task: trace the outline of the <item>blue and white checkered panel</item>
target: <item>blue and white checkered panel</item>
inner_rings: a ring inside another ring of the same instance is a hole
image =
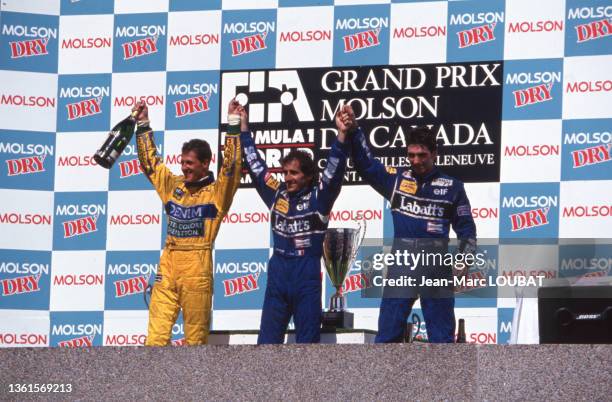
[[[154,279],[164,238],[165,217],[159,200],[140,170],[133,142],[110,171],[97,167],[91,157],[113,123],[121,119],[139,99],[148,103],[158,150],[172,170],[179,173],[180,144],[194,136],[210,141],[216,170],[224,103],[235,94],[221,91],[221,73],[231,71],[397,65],[444,65],[502,62],[501,139],[496,158],[499,181],[469,181],[466,186],[480,238],[549,238],[612,237],[612,5],[606,0],[482,0],[448,1],[390,0],[208,0],[2,0],[0,16],[0,328],[0,346],[143,345],[148,316],[143,292]],[[215,243],[213,329],[257,329],[265,288],[270,245],[269,212],[252,188],[239,189]],[[495,292],[477,298],[457,297],[457,316],[466,318],[469,343],[507,343],[515,301],[496,297]],[[364,216],[368,221],[368,237],[377,238],[393,233],[388,204],[367,185],[344,186],[331,215],[331,225],[348,225]],[[572,263],[547,268],[532,260],[513,267],[513,256],[521,255],[520,245],[504,245],[489,250],[487,264],[478,275],[503,276],[505,269],[554,277],[571,275]],[[379,300],[361,298],[360,257],[345,283],[349,308],[356,313],[356,327],[376,329]],[[255,92],[266,90],[254,74],[237,76]],[[545,244],[553,261],[562,261],[566,250]],[[173,342],[181,344],[182,322],[180,318],[173,330]],[[353,91],[355,85],[347,76],[337,90]],[[453,78],[458,86],[473,79],[469,72]],[[326,279],[323,303],[327,304],[333,288]],[[264,114],[263,106],[251,105],[251,118]],[[279,156],[267,149],[267,160],[274,162]],[[456,136],[454,145],[472,140]]]

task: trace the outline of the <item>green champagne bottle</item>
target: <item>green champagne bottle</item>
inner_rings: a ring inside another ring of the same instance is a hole
[[[138,110],[132,112],[132,114],[117,124],[113,127],[105,141],[93,157],[97,164],[107,169],[111,168],[119,157],[127,145],[131,140],[135,130],[136,124],[136,117],[138,113]]]
[[[459,319],[458,324],[458,332],[456,340],[456,343],[466,343],[465,321],[464,319]]]

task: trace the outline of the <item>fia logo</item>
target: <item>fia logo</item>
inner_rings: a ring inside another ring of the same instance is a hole
[[[222,74],[222,123],[227,123],[227,105],[234,96],[243,106],[249,106],[249,120],[254,123],[265,122],[283,122],[290,116],[284,116],[285,112],[291,111],[300,122],[315,120],[300,78],[296,70],[279,71],[231,72]]]

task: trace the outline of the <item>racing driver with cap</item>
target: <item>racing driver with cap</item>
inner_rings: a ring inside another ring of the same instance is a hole
[[[185,340],[188,345],[199,345],[207,343],[209,331],[213,284],[212,261],[212,247],[223,217],[227,214],[240,181],[241,165],[241,149],[238,129],[232,134],[226,134],[222,165],[217,181],[209,169],[212,153],[208,143],[200,139],[193,139],[183,144],[181,159],[182,176],[174,175],[158,155],[149,123],[147,105],[140,101],[133,109],[138,110],[136,137],[139,160],[143,171],[161,198],[167,217],[167,236],[151,297],[146,346],[161,346],[170,344],[171,331],[181,308],[183,312]],[[239,126],[241,105],[233,99],[229,105],[229,122],[235,127]]]

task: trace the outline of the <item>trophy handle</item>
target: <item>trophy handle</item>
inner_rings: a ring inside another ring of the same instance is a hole
[[[152,290],[152,285],[148,284],[143,293],[144,302],[148,310],[150,305],[149,300],[151,296]]]
[[[359,249],[365,237],[366,233],[367,223],[365,219],[362,220],[357,222],[359,227],[358,231],[356,235],[357,241],[355,249],[353,251],[352,258],[351,262],[355,260]]]
[[[415,327],[416,329],[416,331],[414,337],[415,340],[420,331],[421,323],[420,317],[417,314],[413,313],[411,318],[413,330],[413,332]]]

